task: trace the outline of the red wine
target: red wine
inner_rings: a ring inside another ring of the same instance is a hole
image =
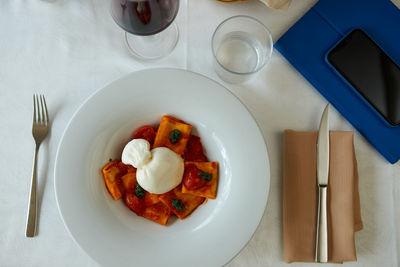
[[[179,0],[112,0],[111,9],[111,13],[117,24],[127,32],[137,35],[150,35],[155,34],[163,30],[171,24],[175,18],[177,14],[179,6]]]

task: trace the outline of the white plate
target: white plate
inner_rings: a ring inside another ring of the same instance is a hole
[[[73,238],[86,253],[100,264],[106,266],[220,266],[226,263],[244,247],[256,229],[262,217],[268,198],[270,173],[268,155],[263,137],[254,119],[242,103],[226,89],[217,83],[203,76],[182,70],[170,69],[152,69],[133,73],[112,83],[94,94],[79,108],[67,126],[58,149],[55,170],[55,189],[59,210],[65,225]],[[196,131],[200,135],[209,160],[220,162],[220,179],[216,200],[209,200],[185,220],[172,219],[167,226],[162,226],[136,215],[124,205],[122,200],[114,201],[106,189],[101,173],[101,168],[112,158],[119,158],[124,145],[139,126],[159,123],[162,114],[170,114],[193,125]]]

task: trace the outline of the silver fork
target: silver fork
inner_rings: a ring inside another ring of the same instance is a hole
[[[33,97],[33,103],[34,107],[33,118],[32,134],[35,141],[34,163],[33,164],[31,183],[31,187],[29,199],[29,205],[27,218],[26,233],[26,237],[34,237],[36,230],[37,204],[36,192],[37,190],[37,154],[40,145],[47,135],[49,128],[49,124],[47,108],[46,102],[44,96],[42,95],[39,96],[35,94]]]

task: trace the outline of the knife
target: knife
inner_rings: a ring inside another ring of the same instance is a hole
[[[316,241],[315,262],[328,262],[328,242],[327,219],[327,190],[329,170],[329,109],[330,105],[328,103],[324,110],[321,118],[319,132],[318,131],[317,150],[317,183],[319,191],[317,225]]]

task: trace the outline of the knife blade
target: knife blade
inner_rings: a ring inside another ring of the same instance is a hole
[[[318,131],[317,150],[317,179],[318,185],[323,185],[327,186],[328,182],[329,168],[329,109],[330,105],[328,103],[324,110],[321,118],[319,132]]]
[[[317,142],[317,183],[319,191],[317,224],[316,245],[315,261],[320,262],[328,262],[328,244],[327,221],[327,207],[326,203],[327,195],[327,189],[329,173],[329,109],[330,105],[328,103],[324,110],[321,118],[320,125]]]

